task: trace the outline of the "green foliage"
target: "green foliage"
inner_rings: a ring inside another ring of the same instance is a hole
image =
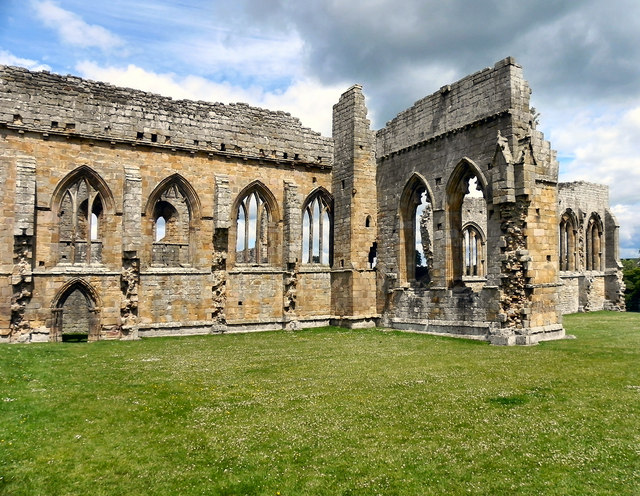
[[[627,311],[640,312],[640,270],[639,259],[625,259],[622,261],[623,265],[623,277],[626,288],[625,293],[625,300]]]
[[[545,343],[534,347],[493,347],[481,342],[406,333],[329,329],[76,344],[39,344],[0,346],[0,495],[164,495],[229,494],[300,495],[570,494],[633,495],[640,486],[640,429],[640,313],[599,313],[565,316],[566,329],[578,339]]]

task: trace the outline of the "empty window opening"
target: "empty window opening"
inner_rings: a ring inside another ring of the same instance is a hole
[[[69,262],[73,264],[84,263],[100,262],[102,253],[101,232],[102,228],[103,212],[102,200],[100,195],[85,178],[81,178],[70,186],[63,195],[61,204],[58,211],[60,249],[60,261]]]
[[[158,135],[156,134],[151,134],[151,141],[153,142],[157,142],[158,138]]]
[[[268,241],[270,214],[268,206],[265,200],[259,192],[254,191],[249,194],[240,202],[237,213],[236,236],[236,263],[243,263],[266,264],[269,258],[269,245]]]
[[[372,269],[376,267],[377,263],[377,242],[374,242],[372,246],[370,247],[368,256],[368,260],[369,268],[371,268]]]
[[[140,140],[144,138],[144,133],[142,132],[137,132],[136,137],[136,139]]]
[[[485,271],[484,234],[487,228],[487,206],[484,194],[484,186],[480,179],[479,173],[473,164],[464,159],[455,169],[447,185],[447,236],[450,248],[445,255],[445,270],[448,287],[466,286],[470,287],[475,291],[480,289],[484,282],[472,281],[467,279],[477,277],[484,277]]]
[[[189,245],[191,237],[191,212],[189,203],[180,186],[175,182],[169,184],[161,193],[154,204],[152,216],[153,228],[152,263],[157,266],[183,266],[189,263]]]
[[[371,228],[371,216],[367,216],[365,222],[365,227],[369,228],[370,226]]]
[[[226,151],[226,147],[225,143],[221,143],[220,146],[220,150],[222,151]]]
[[[307,264],[314,264],[331,265],[332,224],[331,205],[329,200],[323,195],[318,194],[309,201],[303,211],[302,236],[302,263]]]
[[[598,271],[602,270],[602,224],[599,216],[597,213],[593,213],[590,217],[585,232],[585,244],[586,266],[586,270]]]
[[[160,215],[156,221],[155,241],[158,242],[165,238],[166,234],[166,221],[164,217]]]
[[[569,210],[562,215],[559,226],[559,271],[571,271],[576,270],[576,250],[577,246],[576,241],[576,237],[577,231],[574,218],[571,211]]]

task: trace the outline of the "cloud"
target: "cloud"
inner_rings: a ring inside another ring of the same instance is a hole
[[[9,65],[23,67],[28,69],[34,71],[50,70],[51,68],[47,65],[34,60],[23,58],[18,57],[5,50],[0,50],[0,65]]]
[[[300,119],[304,125],[325,135],[331,135],[332,106],[338,101],[340,95],[346,88],[335,86],[325,86],[309,78],[296,79],[284,90],[267,91],[257,86],[246,88],[227,82],[214,82],[208,79],[195,75],[179,76],[173,73],[155,73],[131,64],[126,67],[103,67],[92,61],[84,61],[77,64],[76,69],[82,77],[111,83],[117,85],[144,90],[175,98],[227,103],[243,102],[273,110],[281,110],[289,112]]]
[[[640,95],[640,46],[637,42],[637,34],[640,30],[640,3],[634,0],[584,0],[580,2],[498,0],[372,0],[293,2],[282,0],[244,0],[244,9],[254,22],[268,23],[272,28],[295,29],[304,41],[306,72],[324,82],[333,83],[339,80],[359,81],[375,97],[374,108],[379,119],[374,125],[379,126],[419,98],[437,90],[439,86],[487,66],[509,55],[514,56],[523,66],[543,111],[559,99],[597,98],[603,101],[627,101]],[[416,69],[436,84],[425,92],[424,80],[411,77]],[[389,80],[403,80],[400,87],[388,84]]]
[[[33,6],[37,16],[46,26],[56,31],[61,40],[66,44],[78,46],[86,48],[93,47],[97,47],[104,51],[109,51],[124,44],[122,39],[101,26],[88,24],[79,16],[74,13],[60,7],[51,0],[33,1]]]

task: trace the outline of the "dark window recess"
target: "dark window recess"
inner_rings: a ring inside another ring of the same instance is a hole
[[[377,262],[377,242],[374,242],[369,251],[368,258],[369,266],[370,268],[374,268],[376,266]]]
[[[196,146],[200,145],[199,144],[199,140],[193,140],[193,144]]]
[[[51,128],[57,128],[58,126],[58,122],[56,121],[51,121]]]
[[[286,152],[283,153],[283,158],[286,159],[288,159],[288,153]]]
[[[153,142],[157,142],[158,138],[158,135],[156,134],[151,134],[151,141]]]
[[[220,150],[222,151],[226,151],[226,147],[225,143],[221,143],[220,146]]]
[[[294,155],[294,160],[299,160],[299,154],[297,153],[295,154]]]
[[[144,138],[144,133],[142,132],[137,132],[136,137],[136,139],[140,139],[139,140]]]
[[[435,184],[438,185],[440,185],[442,181],[442,178],[436,178],[435,180]]]
[[[71,130],[75,130],[75,123],[68,123],[65,125],[65,129],[71,131]]]

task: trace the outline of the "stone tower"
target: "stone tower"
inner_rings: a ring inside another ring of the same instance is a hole
[[[376,315],[376,280],[374,268],[376,258],[377,208],[375,146],[375,133],[371,130],[361,86],[355,84],[343,94],[333,109],[334,163],[333,168],[332,187],[334,198],[334,251],[332,277],[332,312],[339,324],[351,327],[371,325]]]

